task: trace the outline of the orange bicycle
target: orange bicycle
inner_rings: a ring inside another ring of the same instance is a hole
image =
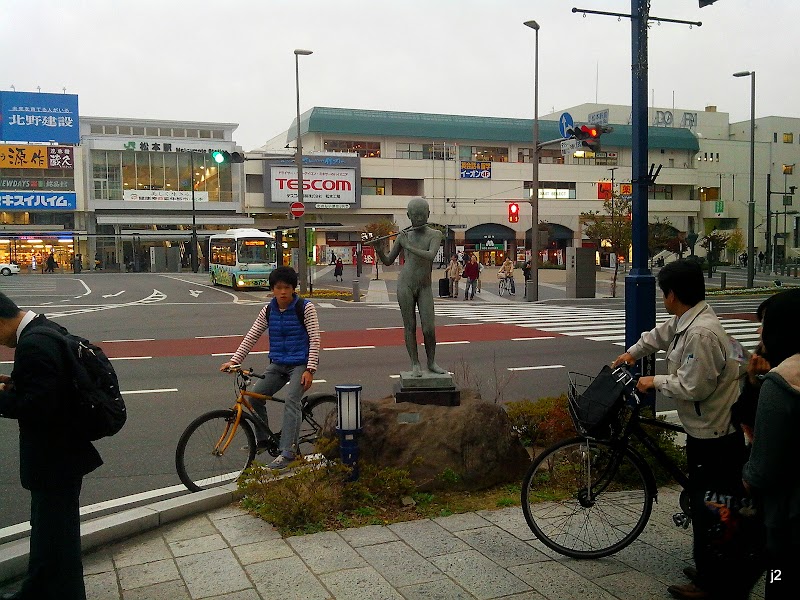
[[[233,408],[216,410],[203,414],[192,421],[180,437],[176,451],[176,468],[181,481],[190,491],[198,491],[225,484],[235,480],[252,463],[258,451],[266,451],[272,456],[278,456],[281,433],[272,431],[267,420],[263,419],[254,411],[251,400],[286,403],[280,399],[246,390],[254,377],[263,378],[251,369],[245,370],[236,365],[229,370],[236,373],[237,398]],[[313,453],[313,447],[327,418],[337,407],[336,396],[324,393],[306,394],[302,399],[302,416],[299,443],[301,453]],[[254,428],[260,426],[267,430],[266,447],[257,449]]]

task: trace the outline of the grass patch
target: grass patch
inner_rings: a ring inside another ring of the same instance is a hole
[[[476,492],[450,491],[439,493],[416,492],[407,471],[403,469],[381,468],[362,463],[358,482],[348,481],[350,469],[334,460],[325,464],[303,464],[290,477],[277,477],[263,465],[255,462],[240,478],[239,486],[244,492],[243,507],[276,527],[284,537],[324,531],[371,525],[386,525],[399,522],[444,516],[487,509],[492,510],[520,505],[520,484],[507,484]],[[440,476],[446,480],[454,480],[459,476],[452,472],[445,472]]]

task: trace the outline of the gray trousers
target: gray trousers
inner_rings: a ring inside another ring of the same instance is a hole
[[[300,427],[302,419],[301,406],[303,392],[301,378],[307,367],[306,364],[294,366],[282,365],[271,363],[264,374],[264,379],[257,379],[252,391],[257,393],[271,396],[286,386],[287,388],[286,401],[284,409],[279,450],[286,455],[296,455],[299,451],[298,442]],[[259,402],[253,402],[253,407],[257,414],[267,423],[266,407]],[[266,432],[258,425],[256,431],[257,441],[266,437]]]

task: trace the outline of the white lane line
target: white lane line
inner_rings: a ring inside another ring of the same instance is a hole
[[[179,390],[176,388],[161,388],[163,389],[139,390],[121,391],[120,393],[124,395],[144,394],[153,393],[163,393],[176,392]]]
[[[0,361],[0,364],[14,364],[14,361]]]
[[[527,337],[515,338],[511,338],[511,341],[526,341],[541,340],[545,340],[554,339],[555,336],[543,336],[539,337]]]
[[[110,358],[109,360],[113,361],[120,360],[143,360],[152,359],[152,356],[132,356],[130,357],[118,357]]]
[[[463,340],[461,341],[440,341],[436,342],[436,345],[451,345],[464,344],[468,344],[471,342],[469,341]],[[420,346],[424,346],[424,342],[423,344],[420,344]]]
[[[217,353],[211,354],[212,357],[216,357],[223,356],[230,357],[232,353],[228,352],[229,353]],[[250,355],[268,354],[269,351],[252,351],[247,354]]]
[[[401,326],[393,326],[391,327],[376,327],[366,328],[366,330],[385,330],[398,329],[402,329],[405,327]]]
[[[343,350],[364,349],[373,349],[376,347],[373,345],[367,345],[363,346],[358,346],[340,347],[336,347],[322,348],[322,350],[327,351]]]
[[[226,335],[219,335],[199,336],[195,336],[195,339],[208,339],[219,338],[238,337],[242,337],[241,334],[230,334]]]
[[[312,383],[327,383],[327,380],[323,379],[314,379],[313,378]]]
[[[487,323],[479,322],[477,323],[465,323],[447,324],[441,325],[444,327],[457,327],[470,326],[483,325]]]
[[[512,371],[517,371],[538,370],[553,369],[564,368],[564,365],[541,365],[539,366],[520,367],[512,368],[507,368],[507,370]]]
[[[115,343],[134,342],[151,341],[155,341],[155,338],[142,338],[138,339],[126,339],[108,340],[104,340],[100,343]]]

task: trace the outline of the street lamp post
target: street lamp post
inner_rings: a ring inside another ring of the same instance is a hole
[[[530,242],[531,252],[531,258],[530,279],[526,282],[525,293],[525,301],[538,301],[538,234],[539,164],[539,134],[538,111],[538,38],[539,24],[534,20],[529,20],[523,24],[535,31],[534,74],[534,110],[533,133],[532,180],[530,201],[532,218]]]
[[[198,241],[197,237],[196,218],[195,189],[195,177],[193,156],[194,152],[190,149],[190,164],[192,215],[192,226],[191,249],[191,268],[194,273],[197,273],[199,269],[199,263],[197,255]]]
[[[302,147],[300,125],[300,103],[299,80],[299,55],[307,56],[313,54],[312,50],[294,49],[296,73],[296,132],[297,136],[296,141],[297,148],[296,153],[298,189],[298,201],[302,204],[304,199],[303,180]],[[298,220],[298,275],[301,295],[307,293],[308,277],[305,221],[305,212]]]
[[[733,74],[734,77],[751,77],[751,100],[750,131],[750,157],[748,219],[748,250],[747,273],[747,288],[753,287],[754,277],[755,230],[754,227],[755,213],[754,182],[755,142],[754,138],[755,130],[755,101],[756,75],[755,71],[741,71]]]

